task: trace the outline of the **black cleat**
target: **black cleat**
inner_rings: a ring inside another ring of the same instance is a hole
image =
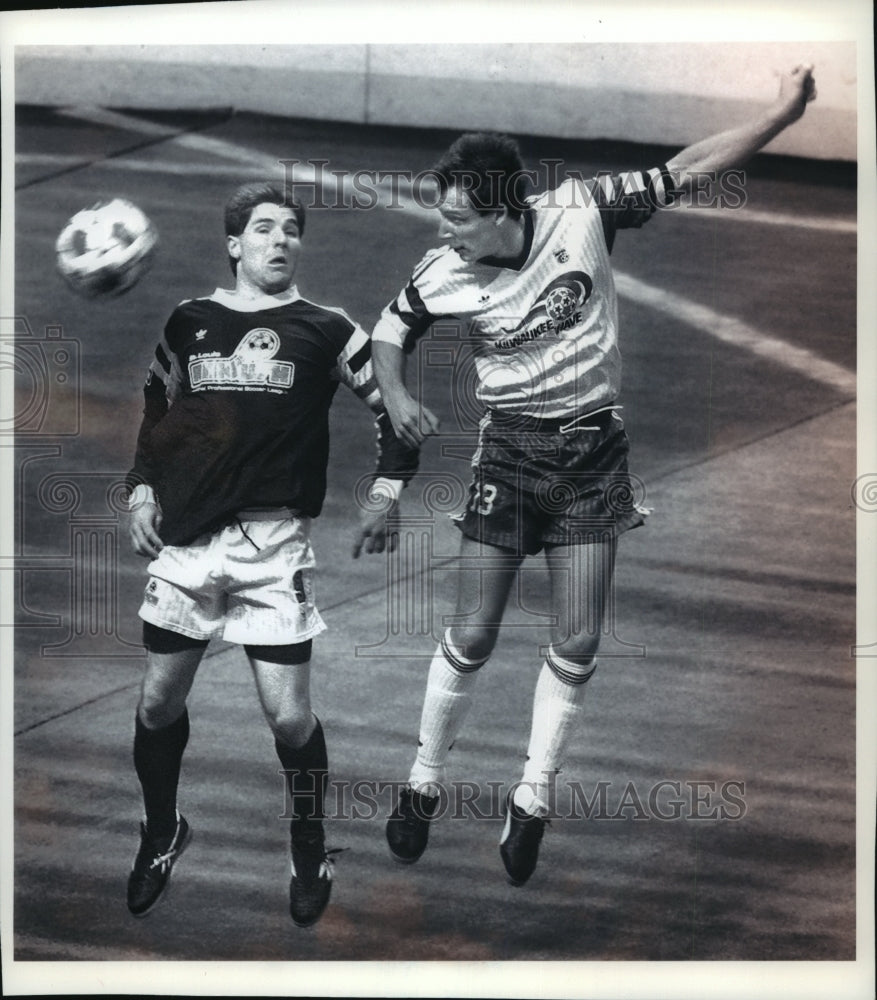
[[[299,927],[311,926],[319,920],[329,901],[332,885],[332,862],[325,848],[322,821],[294,821],[291,825],[291,857],[290,914],[293,921]]]
[[[178,815],[177,828],[171,837],[151,838],[144,823],[140,823],[141,841],[128,881],[127,892],[127,904],[130,912],[137,917],[145,916],[161,897],[167,885],[174,865],[191,840],[191,832],[186,819]]]
[[[412,864],[421,857],[427,846],[429,831],[429,824],[439,806],[439,796],[425,796],[407,785],[400,792],[398,804],[389,817],[386,827],[386,837],[393,860],[403,864]]]
[[[547,820],[541,817],[526,813],[514,804],[513,794],[509,793],[506,806],[506,819],[500,842],[500,852],[511,886],[522,886],[530,877],[536,868],[540,843],[542,839]]]

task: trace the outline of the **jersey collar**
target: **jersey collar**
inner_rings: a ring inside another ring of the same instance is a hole
[[[272,295],[266,293],[253,298],[243,297],[228,289],[217,288],[210,297],[214,301],[235,311],[242,312],[255,312],[286,305],[301,298],[296,285],[292,285],[282,292]]]
[[[523,268],[529,257],[533,242],[534,234],[534,226],[532,210],[528,208],[523,211],[522,216],[524,223],[524,241],[521,252],[516,257],[497,257],[491,256],[480,258],[476,263],[496,267],[501,267],[519,271]]]

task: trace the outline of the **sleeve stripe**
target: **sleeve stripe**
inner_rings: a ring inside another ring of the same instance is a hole
[[[377,384],[370,367],[355,375],[348,374],[342,379],[357,395],[363,398],[372,391],[372,387]]]
[[[377,387],[376,383],[372,383],[373,387],[367,395],[359,394],[363,400],[373,411],[377,412],[381,408],[382,404],[380,393]]]
[[[397,317],[409,328],[425,328],[433,319],[423,302],[413,280],[410,280],[403,291],[389,306],[390,312]]]
[[[407,353],[413,349],[416,342],[437,318],[426,306],[416,284],[429,267],[443,259],[445,248],[437,248],[426,255],[418,266],[402,291],[384,309],[372,335],[373,340],[397,344]]]
[[[166,350],[166,343],[163,339],[156,347],[153,358],[148,367],[147,374],[147,384],[156,387],[160,386],[162,392],[167,392],[174,381],[174,368],[172,360],[168,357],[169,346]],[[157,391],[154,387],[152,391]]]
[[[338,356],[335,369],[339,379],[346,385],[361,399],[374,410],[380,405],[380,397],[371,362],[371,340],[362,328],[354,324],[351,335]]]
[[[661,181],[660,172],[653,169],[648,171],[646,175],[647,183],[647,195],[650,203],[654,208],[662,204],[663,185]]]
[[[367,364],[371,357],[371,347],[370,343],[367,339],[360,348],[348,361],[348,366],[353,373],[357,373]]]
[[[407,286],[390,308],[390,312],[396,316],[406,329],[405,338],[406,343],[412,343],[418,339],[434,321],[436,317],[431,314],[424,304],[413,281],[409,281]],[[408,308],[400,307],[404,303]]]
[[[602,175],[596,178],[596,188],[598,196],[598,208],[624,209],[636,206],[651,211],[671,205],[675,199],[676,193],[672,177],[665,166],[644,171],[629,171],[614,175]]]
[[[378,385],[369,363],[357,375],[353,375],[341,368],[342,380],[366,405],[376,412],[381,408],[382,404]]]
[[[660,186],[660,193],[662,198],[661,205],[667,205],[672,204],[676,199],[679,192],[676,187],[674,179],[666,165],[663,165],[660,169],[655,172],[659,174]]]
[[[405,294],[410,304],[413,313],[420,317],[429,316],[429,313],[414,282],[410,280],[405,290]]]
[[[347,335],[337,356],[337,364],[350,364],[351,358],[355,357],[362,350],[363,346],[369,343],[368,336],[364,330],[356,324],[345,331]]]
[[[161,344],[158,344],[155,351],[155,357],[167,375],[171,369],[171,363],[166,353]]]

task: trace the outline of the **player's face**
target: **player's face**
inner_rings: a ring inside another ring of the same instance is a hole
[[[506,217],[505,212],[492,211],[482,214],[475,209],[468,194],[456,187],[451,187],[444,201],[437,207],[441,217],[438,234],[440,239],[447,241],[465,263],[473,262],[485,257],[502,255],[504,246],[500,224]]]
[[[291,208],[271,203],[264,203],[255,207],[243,232],[238,236],[227,237],[229,254],[238,261],[236,278],[238,288],[273,294],[286,290],[292,283],[301,250],[301,244],[298,224]]]

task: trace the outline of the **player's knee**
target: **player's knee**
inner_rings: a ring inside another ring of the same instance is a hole
[[[599,648],[599,635],[584,634],[573,636],[567,636],[561,641],[556,639],[552,644],[551,648],[558,656],[580,665],[585,665],[594,660]]]
[[[498,637],[498,626],[468,625],[454,626],[447,631],[446,640],[459,655],[467,660],[484,662],[492,653]]]
[[[184,711],[191,681],[208,641],[193,638],[145,622],[143,628],[143,643],[149,654],[141,688],[138,712],[142,722],[149,728],[159,728],[172,724]]]
[[[300,747],[307,741],[315,726],[315,719],[309,704],[293,704],[282,707],[266,707],[266,718],[275,737],[290,747]]]
[[[143,723],[150,729],[159,728],[169,725],[181,715],[186,706],[189,686],[181,677],[180,672],[165,668],[165,664],[159,665],[149,662],[141,686],[140,698],[138,706],[138,712]]]
[[[158,729],[172,724],[182,713],[186,706],[186,693],[178,691],[173,685],[158,679],[147,674],[142,685],[137,711],[142,722],[149,729]]]

